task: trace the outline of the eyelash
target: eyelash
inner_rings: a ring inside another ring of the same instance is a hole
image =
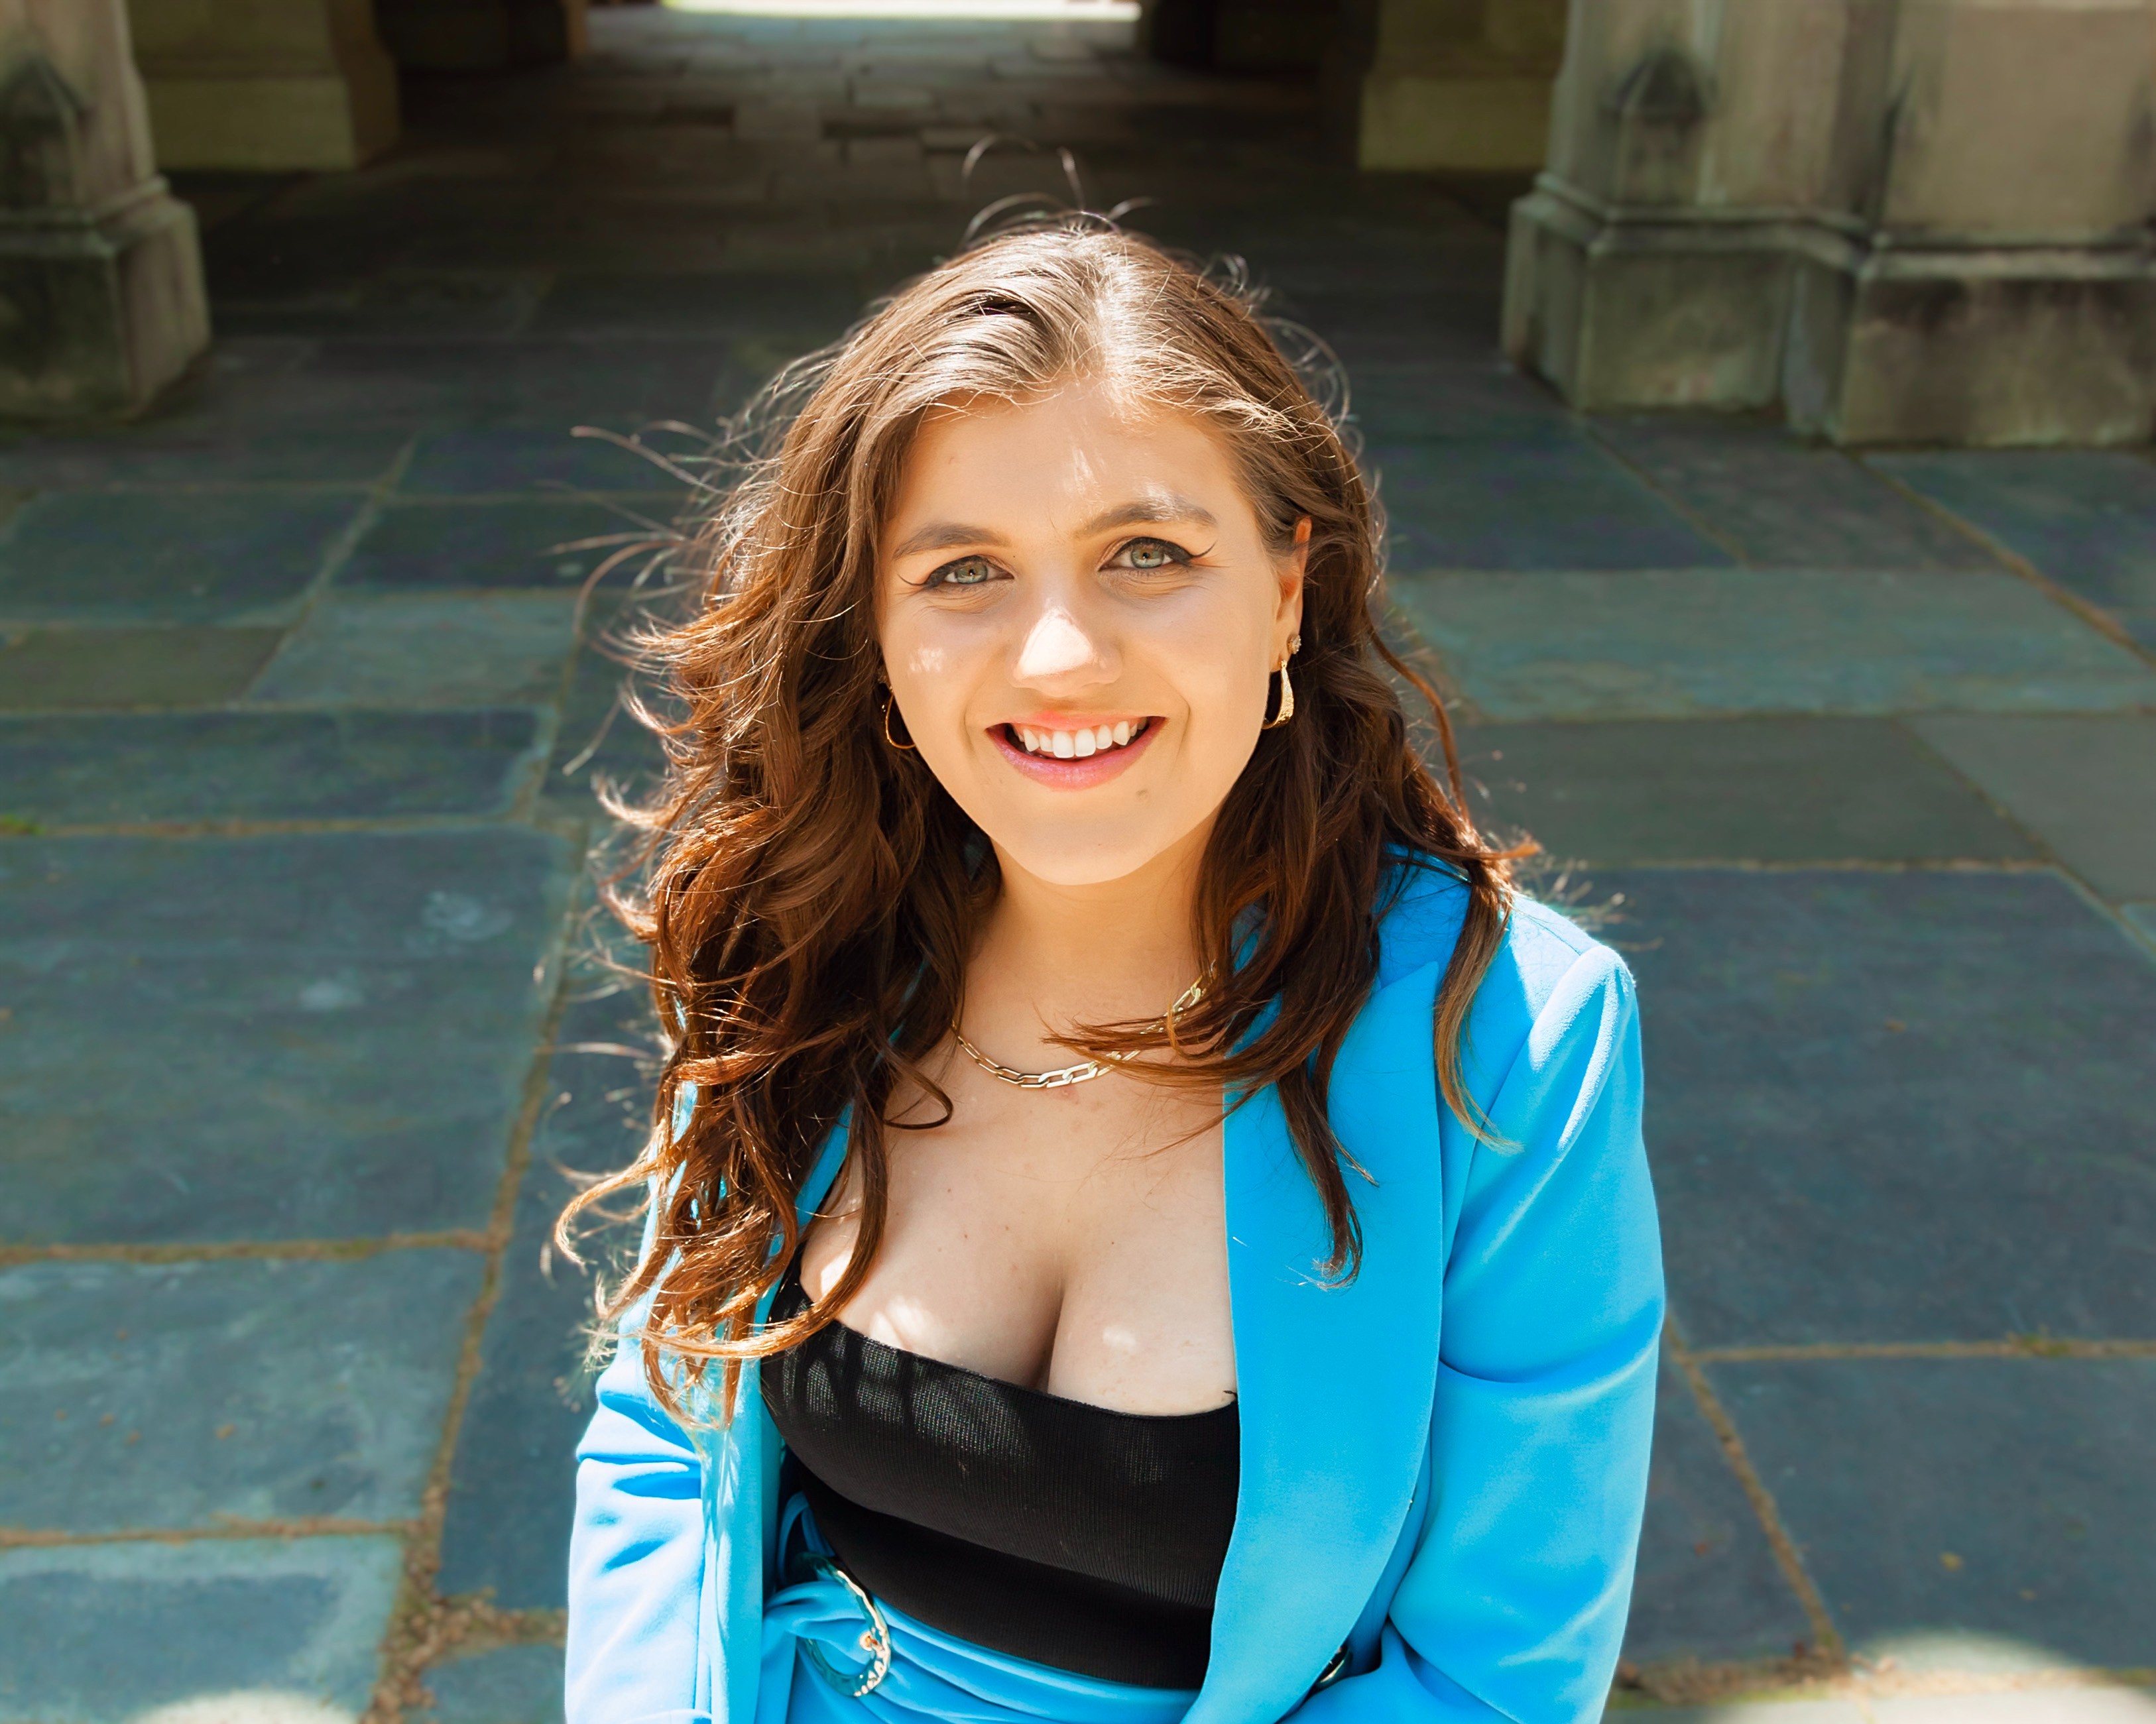
[[[1193,560],[1192,554],[1170,541],[1157,537],[1143,536],[1124,542],[1111,555],[1106,567],[1120,567],[1132,572],[1151,573],[1160,569],[1188,567]],[[948,578],[955,572],[972,564],[983,565],[993,575],[996,567],[985,557],[975,556],[957,559],[932,572],[920,582],[923,590],[970,590],[988,584],[988,580],[960,582]],[[1147,568],[1117,562],[1141,546],[1157,547],[1167,554],[1167,562]]]

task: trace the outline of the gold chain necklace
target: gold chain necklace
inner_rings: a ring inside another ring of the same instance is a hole
[[[1105,1060],[1088,1060],[1076,1065],[1040,1073],[1029,1073],[1003,1065],[987,1056],[964,1035],[955,1016],[950,1031],[959,1046],[979,1067],[1001,1081],[1024,1090],[1045,1090],[1068,1086],[1099,1077],[1132,1056],[1127,1054],[1109,1054]],[[1165,1014],[1144,1026],[1146,1032],[1166,1029],[1180,1013],[1204,997],[1204,977],[1194,982],[1170,1006]]]

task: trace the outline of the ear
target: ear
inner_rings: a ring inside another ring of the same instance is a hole
[[[1298,520],[1288,552],[1279,561],[1280,603],[1276,618],[1276,632],[1283,646],[1287,639],[1301,631],[1306,562],[1312,531],[1312,518],[1304,516]]]

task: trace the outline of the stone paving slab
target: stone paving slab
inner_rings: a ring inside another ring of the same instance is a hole
[[[1556,571],[1394,576],[1389,591],[1476,706],[1492,719],[1641,718],[1779,712],[1877,714],[1944,709],[2010,712],[2114,711],[2156,704],[2156,671],[2022,581],[2007,573],[1731,570]]]
[[[1883,454],[1869,457],[1874,465],[1980,527],[2061,585],[2112,615],[2143,644],[2156,648],[2156,463],[2140,453],[2115,450],[2016,450]]]
[[[579,654],[569,695],[565,700],[552,757],[548,762],[540,793],[543,806],[578,819],[603,815],[596,800],[597,786],[608,782],[636,795],[646,794],[657,782],[665,761],[658,739],[620,705],[628,671],[605,642],[624,625],[587,626],[587,644]],[[654,699],[649,686],[639,681],[639,699]]]
[[[518,588],[575,592],[617,546],[609,542],[629,536],[662,536],[680,505],[678,495],[660,497],[405,504],[386,508],[369,526],[336,578],[338,590],[372,589],[408,592]],[[585,443],[572,448],[599,448],[619,463],[636,460],[606,447]],[[547,446],[569,439],[538,433]]]
[[[365,504],[364,496],[351,490],[55,493],[34,498],[0,536],[0,618],[28,621],[234,623],[286,621]]]
[[[1548,387],[1501,363],[1485,362],[1473,364],[1429,362],[1358,365],[1347,373],[1352,418],[1368,442],[1383,446],[1458,440],[1475,443],[1491,437],[1531,444],[1538,439],[1560,440],[1572,433],[1572,415]],[[1440,462],[1444,457],[1432,451],[1420,459]]]
[[[296,413],[326,393],[373,414],[473,425],[520,425],[566,433],[575,424],[607,424],[624,431],[648,422],[677,418],[703,424],[737,388],[730,343],[677,338],[661,341],[516,341],[497,342],[325,341],[315,346],[288,385],[282,411]]]
[[[1903,1670],[1997,1670],[2059,1666],[2146,1665],[2148,1599],[2156,1596],[2156,1544],[2147,1537],[2153,1499],[2146,1433],[2156,1428],[2156,1360],[1907,1359],[1730,1363],[1707,1368],[1853,1651],[1894,1657]]]
[[[191,485],[280,484],[371,485],[387,476],[410,437],[403,427],[303,427],[259,434],[203,420],[184,400],[168,409],[172,417],[121,434],[37,439],[0,447],[0,483],[48,489]]]
[[[372,272],[336,290],[300,300],[273,299],[254,302],[226,297],[217,306],[218,335],[441,336],[452,333],[474,337],[505,336],[522,332],[548,285],[543,273],[527,270],[482,269],[450,270],[396,267]]]
[[[2156,716],[2028,718],[1939,714],[1912,721],[1916,733],[2033,832],[2099,893],[2113,899],[2156,898]]]
[[[1601,418],[1592,422],[1594,433],[1751,563],[1784,567],[1867,569],[1996,569],[1999,561],[1969,535],[1878,479],[1863,465],[1840,450],[1805,445],[1780,426],[1715,416],[1643,415]]]
[[[288,641],[250,693],[254,700],[305,705],[402,707],[501,706],[550,701],[558,694],[566,667],[577,646],[578,598],[572,594],[454,593],[331,594]]]
[[[558,1647],[523,1644],[475,1654],[430,1667],[424,1679],[434,1697],[434,1705],[410,1715],[415,1724],[561,1724],[563,1716],[563,1654]]]
[[[869,295],[854,271],[824,276],[797,271],[757,271],[652,274],[593,270],[565,274],[556,282],[537,316],[535,332],[581,335],[754,335],[803,351],[834,339],[863,314]]]
[[[0,1550],[0,1724],[336,1724],[365,1707],[375,1680],[377,1653],[402,1573],[403,1551],[393,1537],[362,1537],[119,1544]]]
[[[461,1423],[443,1536],[439,1588],[452,1595],[491,1588],[495,1603],[507,1609],[565,1609],[567,1553],[573,1494],[573,1449],[590,1415],[590,1367],[583,1338],[592,1315],[589,1275],[562,1260],[548,1245],[556,1218],[575,1188],[567,1174],[615,1169],[632,1159],[647,1132],[652,1070],[613,1049],[652,1046],[653,1016],[644,988],[595,972],[587,963],[570,983],[577,998],[566,1010],[547,1078],[547,1105],[534,1137],[531,1165],[519,1193],[514,1233],[502,1264],[501,1288],[484,1337],[481,1367]],[[597,1230],[583,1254],[613,1275],[615,1257],[636,1240]]]
[[[0,973],[10,1012],[0,1045],[0,1167],[10,1198],[0,1212],[0,1237],[11,1243],[140,1243],[349,1238],[486,1225],[552,985],[545,971],[575,859],[561,841],[526,829],[476,828],[403,834],[331,834],[244,839],[13,839],[0,842]],[[126,1049],[85,1083],[85,1049]]]
[[[0,711],[181,707],[218,705],[238,697],[257,676],[284,638],[281,629],[183,626],[146,629],[93,629],[32,630],[0,635]]]
[[[285,1521],[324,1516],[380,1523],[417,1516],[452,1388],[468,1311],[479,1291],[485,1262],[472,1250],[395,1250],[347,1261],[287,1260],[179,1262],[41,1261],[0,1270],[0,1445],[16,1462],[0,1475],[0,1525],[85,1534],[147,1529],[210,1529],[231,1520]]]
[[[1639,976],[1647,1058],[1650,1129],[1674,1311],[1694,1346],[1983,1340],[2044,1331],[2073,1337],[2156,1337],[2156,1147],[2147,1098],[2156,1026],[2156,963],[2118,926],[2049,872],[1635,870],[1598,871],[1584,901],[1605,904],[1621,892],[1620,921],[1604,927]]]
[[[1335,289],[1305,287],[1297,289],[1282,308],[1325,337],[1349,365],[1439,358],[1467,362],[1491,360],[1497,357],[1502,285],[1484,277],[1461,282],[1430,281],[1384,289],[1358,286]]]
[[[1458,731],[1460,759],[1476,818],[1532,834],[1553,859],[1603,863],[1746,860],[1776,863],[1860,860],[2008,859],[2035,856],[2035,847],[1895,721],[1863,717],[1768,717],[1741,719],[1477,725]]]
[[[1678,513],[1584,436],[1566,429],[1512,439],[1414,444],[1371,442],[1366,453],[1387,517],[1387,535],[1396,589],[1405,593],[1424,572],[1439,570],[1658,569],[1721,567],[1732,560],[1725,550],[1701,536]]]
[[[1707,1661],[1785,1657],[1812,1633],[1804,1610],[1772,1553],[1760,1522],[1681,1372],[1666,1359],[1661,1370],[1645,1520],[1624,1651],[1628,1660],[1642,1664],[1694,1657]]]
[[[425,713],[391,711],[72,714],[0,718],[0,815],[39,828],[215,821],[386,818],[505,813],[534,769],[547,738],[538,715],[527,707]]]
[[[576,491],[680,495],[682,485],[645,458],[602,437],[576,436],[571,423],[557,428],[478,427],[422,434],[399,482],[400,493],[413,497]],[[654,433],[648,440],[663,454],[701,452],[679,436]],[[605,507],[585,505],[581,513],[608,522],[617,517]],[[578,506],[562,503],[556,510],[565,516]],[[589,527],[564,536],[581,538],[593,530]]]

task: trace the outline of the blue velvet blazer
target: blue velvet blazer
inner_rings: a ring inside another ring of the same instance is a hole
[[[1599,1719],[1623,1636],[1646,1482],[1664,1293],[1657,1225],[1641,1135],[1641,1076],[1634,983],[1619,958],[1553,911],[1522,900],[1471,1011],[1464,1060],[1467,1084],[1507,1147],[1478,1142],[1441,1101],[1433,1067],[1432,1009],[1466,900],[1449,875],[1416,870],[1382,921],[1380,972],[1341,1053],[1329,1091],[1332,1123],[1376,1184],[1352,1183],[1366,1245],[1359,1277],[1330,1287],[1312,1273],[1327,1246],[1323,1213],[1270,1089],[1227,1118],[1224,1183],[1241,1436],[1240,1504],[1218,1591],[1209,1674],[1185,1724],[1463,1724],[1469,1720],[1549,1724]],[[568,1724],[666,1719],[748,1724],[755,1718],[762,1603],[773,1584],[780,1439],[762,1409],[753,1366],[744,1373],[740,1414],[725,1429],[685,1431],[648,1397],[633,1342],[605,1372],[580,1460],[570,1575]],[[798,1200],[804,1219],[825,1193],[844,1155],[837,1131]],[[1344,1640],[1352,1649],[1348,1676],[1310,1691]]]

